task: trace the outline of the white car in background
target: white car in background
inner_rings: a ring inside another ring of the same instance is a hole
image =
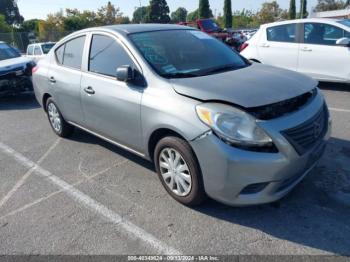
[[[51,49],[55,44],[54,42],[48,42],[44,43],[37,43],[28,45],[27,50],[26,56],[29,58],[30,58],[37,62],[48,54]]]
[[[350,83],[350,20],[311,18],[307,19],[293,20],[262,25],[257,33],[241,47],[241,54],[249,60],[300,72],[310,76],[318,80],[324,81]]]

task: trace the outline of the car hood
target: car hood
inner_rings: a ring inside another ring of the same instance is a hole
[[[205,101],[223,101],[235,104],[247,108],[262,106],[280,102],[307,93],[316,87],[318,82],[304,75],[291,71],[255,63],[242,69],[201,77],[177,79],[170,80],[176,92],[183,95]]]
[[[19,57],[17,58],[8,59],[0,61],[0,73],[5,72],[11,71],[13,69],[17,69],[18,67],[22,67],[26,65],[28,63],[33,61],[25,57]]]

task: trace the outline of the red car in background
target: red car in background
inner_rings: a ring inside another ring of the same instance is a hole
[[[237,50],[239,50],[240,46],[242,43],[235,38],[232,33],[225,29],[220,28],[215,22],[214,20],[210,19],[198,19],[198,20],[191,22],[180,22],[179,25],[190,26],[198,29],[218,39]]]

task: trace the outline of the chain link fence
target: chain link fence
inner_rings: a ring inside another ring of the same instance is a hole
[[[56,42],[73,32],[50,31],[40,34],[40,35],[34,32],[18,32],[4,33],[0,33],[0,41],[6,42],[7,43],[15,47],[21,51],[21,52],[25,53],[29,44],[41,42]]]

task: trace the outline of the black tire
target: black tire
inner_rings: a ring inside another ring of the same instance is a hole
[[[47,100],[46,105],[46,110],[49,122],[52,129],[57,135],[63,138],[67,138],[71,136],[72,135],[74,131],[74,127],[65,121],[59,109],[51,97]],[[57,110],[58,116],[60,120],[61,126],[59,130],[55,129],[55,128],[52,123],[49,114],[49,107],[52,103]]]
[[[182,139],[177,137],[165,137],[159,141],[155,149],[154,156],[154,160],[156,168],[159,178],[167,192],[176,200],[181,203],[187,206],[196,206],[201,204],[205,201],[207,197],[204,188],[202,176],[200,168],[197,160],[193,151],[188,143]],[[191,176],[192,184],[190,192],[185,196],[179,196],[172,191],[167,185],[163,177],[161,172],[160,161],[160,155],[164,149],[169,148],[176,150],[181,156],[187,165],[189,170],[189,175]]]

